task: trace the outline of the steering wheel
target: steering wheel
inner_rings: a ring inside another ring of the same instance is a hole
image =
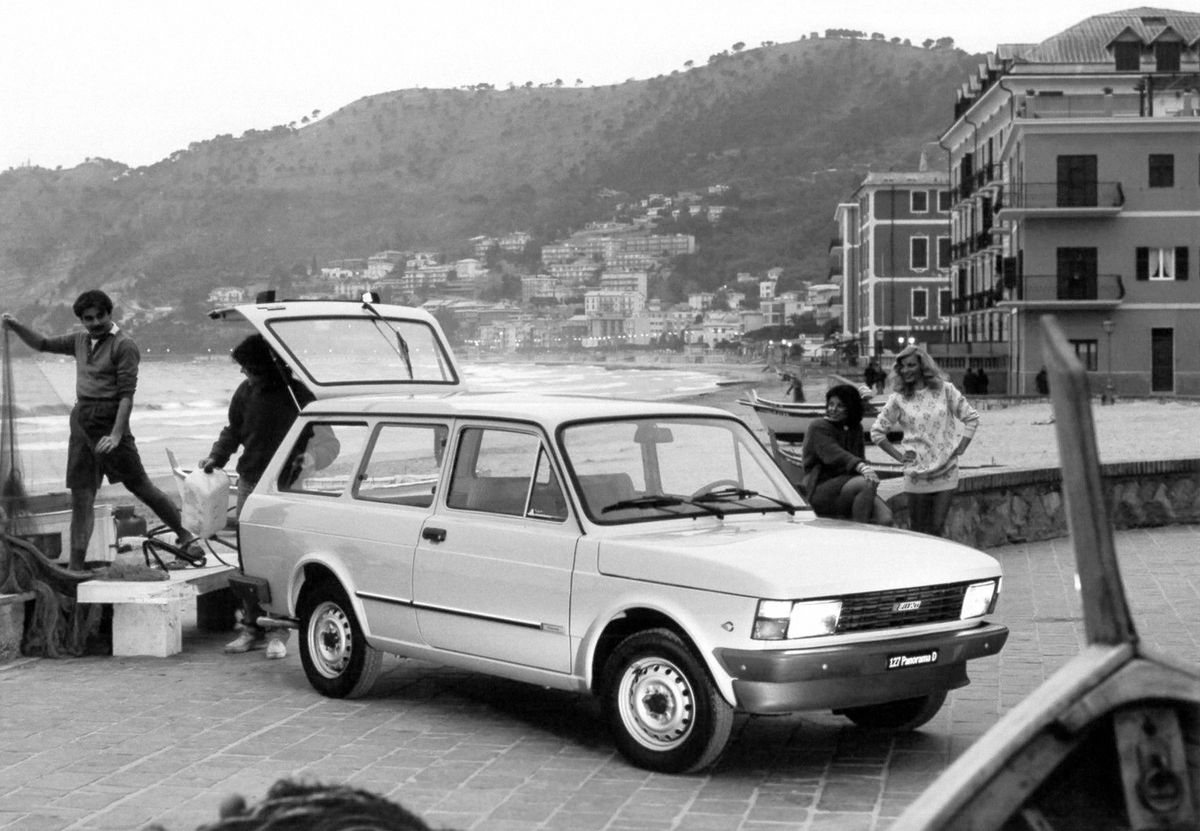
[[[694,499],[719,489],[728,487],[738,489],[742,487],[741,483],[731,479],[719,479],[708,483],[697,490],[690,497]]]

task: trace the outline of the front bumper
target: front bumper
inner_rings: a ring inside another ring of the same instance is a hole
[[[1004,625],[983,622],[971,629],[808,650],[774,650],[764,651],[716,649],[715,659],[732,678],[739,709],[758,715],[864,706],[926,695],[967,685],[966,661],[998,653],[1009,637]],[[899,656],[928,656],[936,652],[936,660],[888,669],[890,658],[894,664]]]

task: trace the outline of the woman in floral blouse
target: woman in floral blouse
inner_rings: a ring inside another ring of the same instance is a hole
[[[970,443],[979,424],[978,413],[923,348],[909,345],[896,356],[892,381],[893,391],[873,425],[870,436],[875,445],[904,465],[904,482],[907,495],[911,529],[925,533],[941,536],[958,481],[958,459]],[[887,439],[887,433],[903,430],[903,440],[898,448]]]

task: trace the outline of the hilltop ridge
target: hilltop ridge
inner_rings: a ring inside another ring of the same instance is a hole
[[[525,229],[544,242],[612,212],[601,192],[664,193],[719,181],[737,188],[744,203],[735,220],[713,236],[695,279],[708,288],[728,279],[730,269],[779,266],[823,279],[833,211],[870,169],[913,169],[920,151],[952,118],[953,90],[979,59],[952,48],[928,49],[880,40],[817,38],[716,55],[704,66],[604,87],[538,86],[402,90],[369,95],[300,127],[282,126],[196,141],[156,164],[135,168],[100,158],[66,171],[24,167],[0,173],[0,287],[20,305],[60,302],[85,286],[100,285],[149,303],[176,303],[183,292],[266,279],[272,270],[396,248],[432,248],[465,256],[469,236]]]

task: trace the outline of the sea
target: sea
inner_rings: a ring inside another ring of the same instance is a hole
[[[170,478],[169,450],[185,468],[194,466],[208,451],[226,422],[228,402],[242,377],[235,362],[225,359],[189,361],[144,361],[140,364],[138,389],[130,424],[148,474],[158,481]],[[722,376],[712,372],[650,365],[639,367],[560,363],[502,363],[488,362],[461,364],[466,388],[476,390],[578,393],[650,400],[702,394],[716,389]],[[75,370],[73,361],[21,356],[15,350],[5,388],[10,390],[15,412],[15,453],[28,494],[63,491],[69,411],[74,401]]]

